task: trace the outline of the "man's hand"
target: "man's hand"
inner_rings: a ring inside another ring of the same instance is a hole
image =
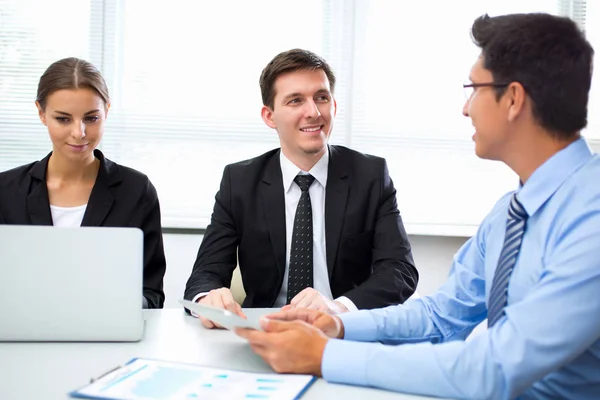
[[[296,308],[303,308],[325,312],[333,315],[349,311],[341,302],[330,300],[313,288],[306,288],[299,293],[291,300],[289,305],[284,306],[282,310],[288,310]]]
[[[262,357],[264,361],[272,367],[275,372],[282,373],[295,373],[322,376],[321,364],[324,351],[328,338],[318,329],[302,321],[284,321],[261,319],[261,325],[265,332],[243,328],[236,328],[235,333],[248,340],[254,352]]]
[[[290,309],[286,311],[283,310],[273,314],[267,315],[266,318],[270,320],[289,321],[302,321],[319,329],[328,337],[342,339],[344,336],[344,327],[340,318],[321,311],[305,309]]]
[[[240,305],[234,300],[231,290],[227,288],[213,289],[205,296],[197,300],[198,303],[218,308],[225,309],[245,319],[247,318],[243,312]],[[203,325],[208,329],[217,328],[222,328],[221,326],[209,320],[202,317],[199,317]]]

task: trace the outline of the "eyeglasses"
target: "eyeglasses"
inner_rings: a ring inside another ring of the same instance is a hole
[[[489,82],[485,83],[475,83],[463,84],[463,87],[466,100],[470,100],[475,90],[476,89],[480,87],[504,88],[510,85],[509,83],[502,83]]]

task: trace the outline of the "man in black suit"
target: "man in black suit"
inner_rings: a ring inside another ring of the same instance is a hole
[[[327,145],[336,112],[336,103],[333,97],[335,77],[329,65],[320,57],[308,51],[295,49],[277,55],[263,70],[260,80],[263,104],[261,115],[266,124],[277,131],[282,147],[252,159],[229,165],[225,168],[210,224],[207,229],[184,294],[186,299],[226,309],[244,316],[229,289],[238,258],[245,291],[244,307],[304,307],[335,313],[359,309],[376,308],[403,302],[414,293],[418,279],[408,240],[397,206],[395,190],[384,159],[363,154],[341,146]],[[202,320],[206,327],[215,327],[210,321]]]

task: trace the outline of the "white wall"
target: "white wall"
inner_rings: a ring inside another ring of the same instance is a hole
[[[426,236],[410,236],[410,241],[413,249],[413,253],[420,276],[418,291],[420,295],[428,295],[435,291],[446,279],[453,256],[460,247],[467,239],[458,237]],[[166,297],[165,307],[170,308],[178,307],[177,300],[181,299],[199,247],[202,239],[202,235],[184,234],[164,234],[164,241],[167,263],[167,272],[164,280]]]

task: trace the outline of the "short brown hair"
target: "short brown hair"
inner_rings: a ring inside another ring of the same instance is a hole
[[[38,86],[36,101],[39,103],[43,111],[45,109],[47,97],[55,91],[63,89],[67,89],[88,88],[94,90],[103,100],[105,104],[109,104],[110,100],[107,86],[104,79],[101,74],[93,64],[81,59],[72,57],[59,60],[50,65],[41,77]]]
[[[325,72],[330,84],[330,89],[333,94],[336,80],[335,76],[331,68],[324,59],[314,53],[307,50],[299,49],[293,49],[281,53],[274,57],[263,70],[259,79],[263,104],[271,108],[274,108],[275,91],[274,87],[276,79],[283,74],[300,70],[316,70],[321,69]]]

